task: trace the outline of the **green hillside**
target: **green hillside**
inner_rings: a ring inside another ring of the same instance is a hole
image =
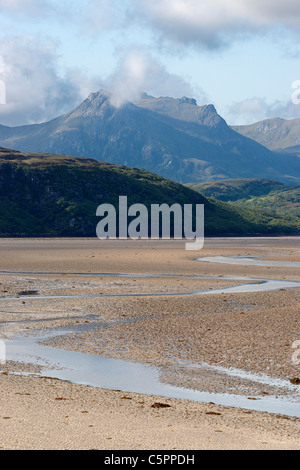
[[[0,236],[96,236],[96,226],[99,220],[95,213],[99,204],[108,203],[118,207],[119,196],[128,196],[128,204],[141,203],[150,208],[150,204],[205,204],[205,235],[259,235],[300,234],[300,220],[293,218],[287,218],[254,211],[206,198],[189,188],[146,171],[105,163],[90,159],[63,155],[41,154],[26,154],[3,148],[0,151]]]
[[[212,197],[219,200],[229,202],[241,207],[256,210],[261,210],[271,212],[278,215],[293,217],[300,217],[300,186],[288,185],[284,185],[276,181],[260,179],[233,179],[231,180],[224,180],[213,183],[187,184],[187,186],[207,197]]]
[[[236,201],[242,199],[248,199],[252,197],[265,195],[270,193],[270,191],[284,187],[283,184],[272,180],[262,179],[226,179],[221,181],[202,183],[195,183],[187,184],[186,186],[194,190],[199,192],[205,196],[211,197],[223,201]]]

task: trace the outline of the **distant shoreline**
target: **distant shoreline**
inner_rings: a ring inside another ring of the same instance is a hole
[[[92,240],[97,239],[97,236],[87,235],[64,235],[38,234],[34,235],[18,234],[0,234],[0,239],[67,239],[88,239]],[[225,234],[205,236],[205,239],[213,240],[214,239],[253,239],[257,238],[266,239],[273,239],[286,238],[295,239],[300,238],[300,235],[282,234],[277,235],[273,234],[267,235],[261,234],[247,234],[243,235],[231,234]],[[181,240],[172,238],[169,239],[172,241],[180,241],[185,242],[186,239],[182,238]],[[147,242],[147,239],[141,239],[139,240],[132,240],[134,242],[141,242],[139,241]],[[156,241],[168,241],[161,238]],[[124,239],[117,238],[116,241],[121,241]],[[129,237],[127,241],[131,240]],[[151,240],[149,237],[149,241],[155,241]]]

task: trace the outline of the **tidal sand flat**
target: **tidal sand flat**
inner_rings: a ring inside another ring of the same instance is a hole
[[[297,383],[300,373],[295,344],[300,339],[299,320],[300,278],[299,273],[300,251],[299,238],[254,239],[207,239],[203,251],[186,252],[182,241],[101,241],[97,239],[1,239],[0,295],[1,339],[6,344],[7,360],[1,367],[1,407],[4,426],[1,441],[2,449],[38,448],[164,449],[299,449],[299,387]],[[106,363],[105,373],[98,366]]]

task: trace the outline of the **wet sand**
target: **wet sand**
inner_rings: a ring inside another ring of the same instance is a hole
[[[183,241],[151,241],[108,241],[72,239],[0,240],[0,303],[1,339],[7,341],[20,334],[34,336],[54,328],[68,328],[72,333],[51,339],[47,344],[62,349],[82,352],[156,366],[161,372],[161,381],[167,384],[215,393],[239,394],[254,400],[281,393],[287,396],[297,390],[297,386],[283,392],[275,386],[272,380],[289,381],[300,376],[299,366],[292,361],[293,343],[300,340],[299,321],[300,288],[289,288],[268,292],[232,293],[197,295],[192,293],[230,287],[247,283],[257,284],[258,279],[300,281],[299,267],[240,265],[199,262],[196,258],[222,256],[255,257],[259,259],[300,263],[300,239],[287,239],[207,240],[201,252],[185,252]],[[36,449],[40,448],[156,449],[299,449],[299,418],[178,399],[108,390],[39,377],[39,367],[9,361],[2,366],[1,385],[1,412],[4,425],[0,444],[3,449],[26,448]],[[251,374],[263,374],[271,380],[263,383],[227,374],[225,370],[233,368]],[[171,407],[159,409],[150,407],[155,402],[169,403]],[[234,276],[253,280],[233,280]],[[25,377],[15,373],[31,373]],[[131,276],[119,276],[127,272]]]

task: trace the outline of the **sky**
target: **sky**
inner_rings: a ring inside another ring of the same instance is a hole
[[[231,125],[249,124],[268,118],[279,117],[285,119],[300,118],[300,0],[59,0],[0,0],[0,124],[12,126],[44,122],[70,111],[80,104],[90,93],[105,89],[110,91],[112,103],[116,106],[138,98],[143,91],[155,97],[166,96],[177,98],[185,96],[196,98],[198,105],[214,104],[219,114]]]

